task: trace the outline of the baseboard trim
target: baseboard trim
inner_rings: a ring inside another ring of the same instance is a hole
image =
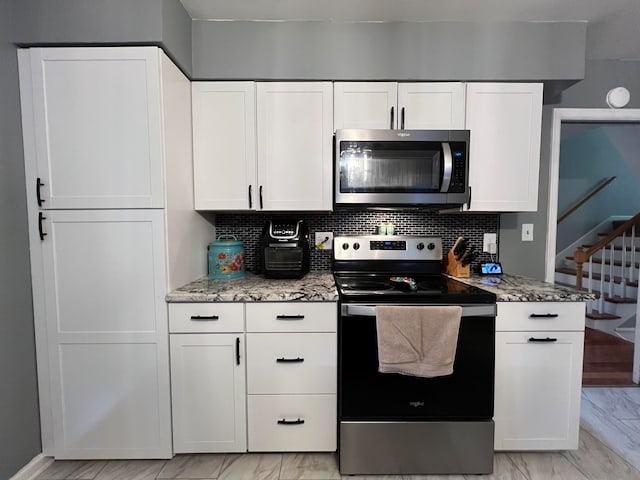
[[[31,480],[35,478],[51,464],[55,460],[51,457],[47,457],[42,454],[40,454],[35,457],[8,480]]]

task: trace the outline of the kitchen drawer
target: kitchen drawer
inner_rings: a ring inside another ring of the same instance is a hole
[[[231,303],[213,302],[211,303],[169,303],[169,329],[170,333],[190,333],[213,332],[244,332],[244,303]]]
[[[496,331],[583,331],[585,323],[585,304],[581,302],[497,302]]]
[[[336,451],[337,412],[337,401],[335,395],[248,395],[248,450],[253,452],[270,451]]]
[[[247,385],[249,394],[336,394],[337,376],[337,335],[333,333],[249,333],[247,337]]]
[[[333,302],[254,302],[256,303],[246,303],[247,332],[337,332],[337,304]]]

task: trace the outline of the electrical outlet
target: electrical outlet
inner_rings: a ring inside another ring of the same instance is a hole
[[[315,232],[315,245],[316,249],[321,250],[331,250],[333,245],[333,232]]]
[[[533,224],[522,224],[522,241],[533,241]]]
[[[483,251],[491,254],[495,254],[497,249],[497,233],[484,233],[483,240]]]

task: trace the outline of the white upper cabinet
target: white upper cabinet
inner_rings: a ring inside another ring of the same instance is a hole
[[[469,182],[472,190],[469,211],[536,211],[537,207],[542,107],[542,84],[520,83],[468,83],[467,88],[466,115],[466,129],[470,130],[470,150],[469,157],[470,169]]]
[[[257,84],[257,145],[258,167],[258,209],[284,211],[328,211],[332,209],[333,109],[333,90],[331,82],[266,82]]]
[[[465,84],[458,82],[430,82],[408,83],[384,82],[335,82],[334,87],[334,129],[355,128],[380,129],[463,129],[465,125]]]
[[[398,83],[398,98],[399,120],[396,128],[407,129],[465,129],[465,84],[457,82],[437,82],[435,83]]]
[[[257,208],[256,157],[255,82],[193,82],[192,88],[193,144],[195,209],[200,210],[251,210]]]
[[[159,51],[156,47],[92,48],[61,48],[31,49],[30,85],[33,101],[29,108],[23,108],[27,121],[33,124],[35,154],[37,158],[37,173],[40,185],[41,208],[163,208],[162,148]]]
[[[334,129],[341,129],[355,128],[364,129],[390,129],[395,128],[397,111],[397,97],[398,87],[396,82],[334,82]]]

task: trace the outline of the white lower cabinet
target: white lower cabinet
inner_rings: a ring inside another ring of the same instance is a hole
[[[337,305],[332,302],[275,302],[235,303],[214,302],[210,303],[169,303],[172,414],[174,453],[238,452],[251,451],[336,451],[337,407]]]
[[[503,303],[499,302],[496,323],[496,366],[495,389],[495,450],[556,450],[577,449],[579,427],[585,308],[583,302],[521,302]]]
[[[174,453],[239,452],[246,452],[245,366],[243,322],[244,308],[243,303],[233,304],[170,304],[169,309],[171,334],[170,341]],[[178,333],[182,331],[192,332],[196,329],[206,333]],[[235,329],[236,333],[217,333]],[[189,316],[184,313],[191,308],[193,313]]]
[[[336,451],[337,413],[337,307],[335,303],[286,302],[282,303],[252,303],[246,305],[247,337],[248,451]]]

